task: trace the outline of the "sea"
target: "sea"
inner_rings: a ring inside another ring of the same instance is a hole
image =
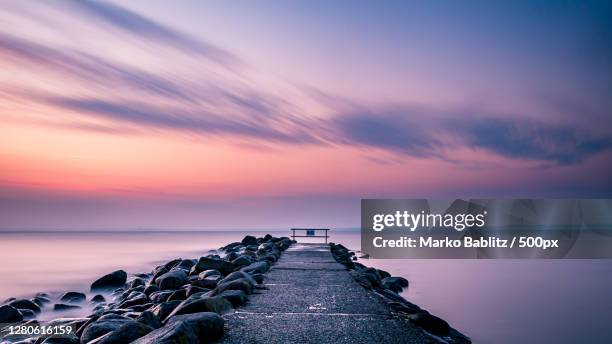
[[[405,298],[447,321],[454,327],[470,337],[476,343],[612,343],[612,260],[460,260],[408,259],[364,259],[360,262],[408,279],[411,285],[402,293]],[[290,230],[157,231],[143,230],[120,231],[20,231],[0,232],[0,301],[12,297],[30,297],[39,291],[58,295],[66,291],[88,291],[89,284],[100,276],[118,269],[123,269],[132,274],[150,271],[155,266],[175,258],[196,258],[214,251],[228,243],[241,240],[246,234],[261,236],[267,233],[277,236],[289,236]],[[356,251],[360,250],[360,231],[354,230],[330,230],[330,240]],[[79,316],[91,310],[86,308],[63,316]],[[59,317],[52,312],[43,312],[42,318]]]

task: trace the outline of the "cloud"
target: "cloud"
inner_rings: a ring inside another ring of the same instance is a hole
[[[338,141],[349,144],[386,149],[413,156],[421,157],[436,156],[436,150],[441,144],[433,134],[432,130],[427,129],[423,123],[418,120],[424,120],[423,116],[415,116],[408,113],[395,112],[390,113],[376,113],[372,112],[346,113],[336,116],[333,120],[333,125],[336,129]]]
[[[209,58],[219,63],[226,65],[230,65],[242,63],[237,56],[213,44],[206,42],[201,39],[196,39],[162,24],[122,7],[107,2],[99,1],[64,0],[61,3],[65,4],[68,9],[72,9],[93,19],[96,19],[105,23],[116,29],[129,33],[140,39],[144,38],[154,41]]]
[[[504,157],[548,162],[559,165],[577,164],[591,156],[612,149],[612,136],[608,128],[598,133],[584,125],[575,125],[584,113],[572,113],[564,117],[570,124],[540,121],[516,114],[508,116],[492,113],[481,115],[484,111],[476,108],[459,116],[451,111],[405,105],[370,108],[334,95],[276,80],[270,83],[262,82],[258,71],[247,67],[236,69],[212,68],[196,56],[205,56],[221,63],[241,60],[220,47],[190,37],[136,13],[112,4],[100,2],[67,0],[60,3],[70,14],[92,22],[90,30],[106,30],[96,25],[99,21],[135,38],[148,40],[160,45],[153,57],[173,56],[177,48],[193,63],[185,68],[172,68],[185,61],[165,60],[161,69],[117,62],[113,54],[94,55],[81,46],[66,46],[38,41],[29,35],[18,36],[0,33],[0,65],[5,69],[14,68],[24,74],[29,72],[35,81],[19,88],[28,90],[19,94],[20,100],[43,104],[74,115],[67,126],[80,130],[104,132],[120,135],[133,133],[132,127],[242,138],[247,141],[291,145],[345,145],[368,149],[382,149],[396,154],[421,158],[437,158],[452,161],[452,150],[465,147],[489,151]],[[54,86],[51,91],[37,88],[45,76]],[[15,91],[1,84],[0,92],[14,95]],[[64,83],[80,91],[71,93],[65,90]],[[146,49],[141,52],[145,58],[151,57],[151,51]],[[118,44],[117,49],[121,49],[121,44],[131,44],[132,40]],[[563,106],[558,112],[569,111]],[[73,118],[83,119],[81,124]],[[118,35],[120,41],[126,35]]]
[[[486,116],[458,116],[448,112],[435,112],[424,110],[419,111],[408,107],[403,110],[396,108],[389,112],[384,111],[342,114],[334,122],[341,141],[350,144],[389,150],[416,157],[435,157],[453,161],[452,157],[443,155],[442,151],[463,146],[475,149],[483,149],[504,157],[540,161],[547,161],[559,165],[577,164],[590,156],[612,148],[612,135],[598,133],[576,125],[547,123],[519,116],[507,116],[502,118],[497,113]]]
[[[166,130],[195,132],[200,133],[224,135],[235,135],[263,140],[297,144],[306,143],[316,143],[317,139],[313,136],[306,134],[303,128],[295,127],[288,128],[290,133],[273,127],[278,123],[275,117],[271,117],[266,121],[257,123],[237,120],[201,110],[190,112],[178,109],[164,109],[136,103],[125,103],[93,99],[52,98],[47,101],[57,106],[80,113],[85,116],[94,116],[94,117]]]
[[[6,59],[11,58],[21,64],[28,62],[38,68],[42,68],[52,73],[60,75],[64,78],[72,78],[87,82],[96,87],[113,87],[118,85],[127,86],[159,96],[174,97],[189,100],[193,99],[184,88],[174,82],[153,74],[127,66],[117,64],[89,54],[71,50],[61,51],[41,44],[0,33],[0,56]]]
[[[465,139],[468,145],[477,148],[487,149],[505,157],[550,161],[563,165],[577,163],[589,156],[612,148],[612,136],[597,135],[587,130],[568,125],[553,125],[526,119],[498,118],[481,118],[477,119],[456,121],[453,126]]]

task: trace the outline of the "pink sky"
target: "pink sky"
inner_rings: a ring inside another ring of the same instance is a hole
[[[575,46],[586,47],[593,12],[571,20],[574,29],[564,33],[548,29],[517,8],[510,14],[523,17],[534,34],[525,37],[520,26],[495,28],[498,40],[493,40],[477,26],[488,17],[469,11],[454,18],[451,9],[401,8],[407,14],[419,14],[409,28],[393,13],[380,10],[389,20],[367,19],[369,11],[359,7],[348,9],[353,16],[314,23],[308,19],[308,6],[293,4],[300,10],[283,12],[277,5],[268,15],[285,15],[280,22],[248,19],[248,3],[231,10],[218,3],[187,3],[175,10],[132,2],[129,9],[105,2],[62,2],[52,3],[2,4],[0,39],[0,228],[185,228],[321,226],[358,226],[360,197],[607,197],[612,191],[608,172],[612,164],[609,101],[604,96],[610,80],[602,80],[594,62],[604,60],[610,49],[584,50],[583,56],[572,56]],[[350,20],[367,20],[371,28],[347,32],[343,25]],[[569,19],[560,14],[543,20],[551,26]],[[222,17],[236,21],[236,26],[223,25]],[[452,30],[461,21],[475,25],[459,25],[465,32]],[[411,45],[396,45],[412,36]],[[541,45],[551,39],[564,44]],[[198,21],[193,14],[200,13],[205,20]],[[329,4],[332,13],[338,4]]]

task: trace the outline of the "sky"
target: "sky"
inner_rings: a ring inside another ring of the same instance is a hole
[[[360,198],[579,197],[611,197],[612,149],[612,4],[605,1],[290,1],[143,1],[116,2],[55,0],[43,2],[1,2],[0,9],[0,229],[128,229],[284,228],[299,226],[358,227]]]

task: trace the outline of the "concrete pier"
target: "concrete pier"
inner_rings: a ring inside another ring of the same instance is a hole
[[[377,296],[363,288],[352,279],[345,267],[334,260],[328,246],[323,244],[294,244],[291,248],[284,252],[281,258],[266,275],[265,284],[268,290],[259,290],[251,296],[248,303],[234,312],[223,316],[226,320],[226,331],[220,343],[352,343],[431,343],[432,339],[407,320],[393,315],[388,307]]]

